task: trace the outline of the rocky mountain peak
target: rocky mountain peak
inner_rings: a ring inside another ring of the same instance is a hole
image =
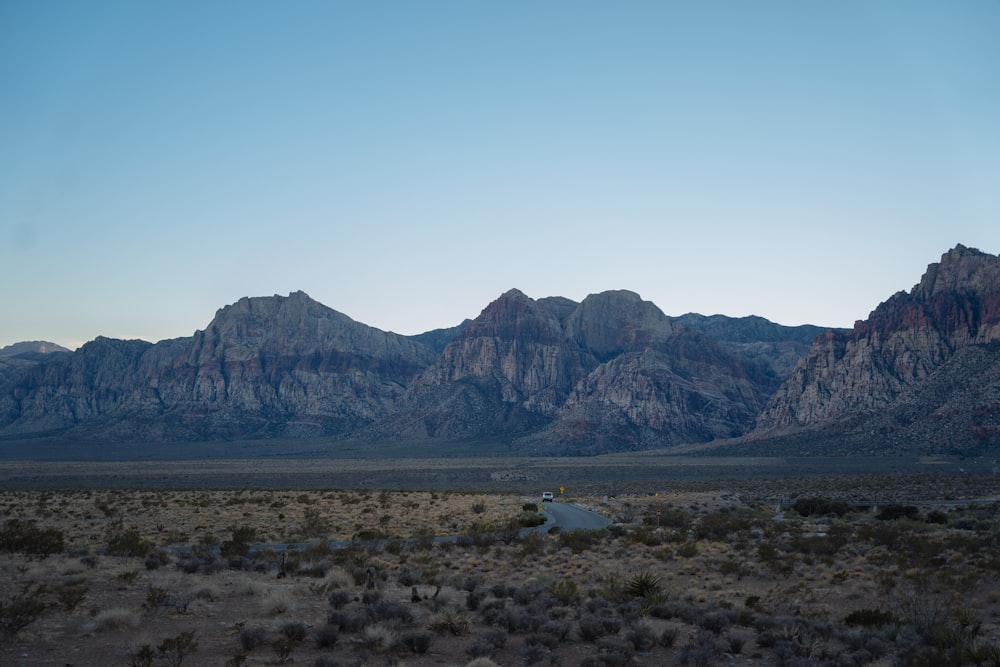
[[[911,295],[920,299],[930,299],[936,296],[957,290],[979,294],[996,293],[1000,287],[1000,262],[996,256],[960,244],[944,254],[940,262],[929,265],[920,282],[911,291]]]
[[[943,255],[940,263],[930,264],[920,282],[909,293],[899,292],[878,306],[865,321],[859,321],[851,331],[832,332],[819,338],[758,416],[756,434],[767,434],[805,427],[817,427],[869,416],[898,404],[950,364],[954,357],[967,348],[1000,340],[1000,257],[959,245]],[[986,407],[987,413],[997,407]]]
[[[601,362],[627,351],[641,351],[647,348],[660,346],[669,336],[673,329],[670,319],[652,302],[645,301],[636,293],[624,290],[615,290],[588,295],[566,320],[566,336],[595,355]]]
[[[62,352],[69,352],[70,350],[57,344],[45,341],[23,341],[0,348],[0,357],[13,357],[21,355],[44,355]]]

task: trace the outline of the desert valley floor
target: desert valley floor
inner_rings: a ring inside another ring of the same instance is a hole
[[[225,460],[100,462],[4,461],[0,467],[0,664],[13,666],[436,665],[1000,665],[1000,480],[993,470],[940,461],[808,461],[672,459],[624,455],[594,459]],[[549,516],[541,491],[604,516],[612,523],[604,530],[523,529]]]

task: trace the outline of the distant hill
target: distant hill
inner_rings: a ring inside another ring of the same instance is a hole
[[[562,297],[531,298],[515,288],[501,295],[474,318],[453,327],[408,337],[368,327],[297,292],[286,296],[244,298],[219,310],[206,328],[192,336],[155,343],[98,338],[74,352],[62,351],[25,360],[38,343],[11,357],[18,365],[0,366],[0,440],[39,438],[98,446],[101,442],[146,443],[145,448],[222,440],[319,438],[332,453],[343,447],[376,452],[379,445],[428,455],[453,450],[456,444],[485,453],[586,454],[707,444],[707,451],[826,454],[911,452],[973,454],[1000,450],[1000,258],[958,245],[944,255],[909,293],[896,293],[850,331],[811,326],[785,327],[758,317],[689,314],[671,317],[635,293],[621,290],[591,294],[579,303]]]
[[[20,342],[0,348],[0,387],[6,382],[11,381],[27,368],[46,359],[50,355],[70,352],[70,350],[54,343],[43,341],[31,341],[29,342]]]

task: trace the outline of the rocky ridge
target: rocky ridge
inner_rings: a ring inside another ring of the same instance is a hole
[[[1000,394],[997,383],[997,343],[1000,339],[1000,258],[959,245],[943,255],[940,262],[930,265],[919,283],[909,291],[893,295],[850,331],[830,331],[820,336],[761,412],[751,438],[760,439],[806,430],[799,438],[815,439],[817,432],[834,432],[839,440],[867,448],[918,449],[935,452],[981,450],[1000,447]]]
[[[976,454],[1000,448],[1000,258],[958,245],[930,267],[912,291],[896,293],[850,330],[781,326],[762,319],[689,314],[671,318],[635,293],[619,290],[590,295],[579,303],[560,297],[533,299],[515,289],[504,293],[476,317],[457,326],[408,337],[366,326],[299,293],[282,296],[246,298],[219,310],[208,326],[190,337],[152,343],[99,338],[74,351],[23,358],[0,374],[0,442],[28,438],[79,443],[321,438],[322,447],[374,447],[383,442],[429,455],[455,443],[487,453],[586,454],[706,443],[710,451],[824,454],[914,452]]]

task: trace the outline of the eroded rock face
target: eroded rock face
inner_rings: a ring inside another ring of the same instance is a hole
[[[628,291],[617,291],[591,295],[579,304],[565,299],[536,301],[513,289],[488,306],[444,351],[408,392],[396,414],[377,428],[378,435],[473,437],[478,433],[504,437],[513,447],[524,449],[543,446],[550,452],[591,452],[627,448],[651,447],[745,434],[760,407],[781,380],[767,365],[736,353],[691,328],[677,326],[653,304]]]
[[[760,436],[795,428],[816,426],[883,411],[929,378],[961,349],[971,345],[983,345],[1000,339],[1000,258],[960,245],[943,255],[940,263],[930,265],[920,282],[909,293],[899,292],[877,307],[865,321],[859,321],[850,332],[830,332],[819,338],[760,414],[754,434]]]
[[[259,434],[284,435],[310,435],[346,433],[386,415],[409,383],[429,365],[435,354],[426,346],[404,337],[364,326],[298,292],[286,297],[247,298],[220,310],[207,328],[189,337],[155,344],[99,338],[57,363],[41,365],[21,378],[1,402],[5,435],[63,429],[123,438],[201,439]]]

